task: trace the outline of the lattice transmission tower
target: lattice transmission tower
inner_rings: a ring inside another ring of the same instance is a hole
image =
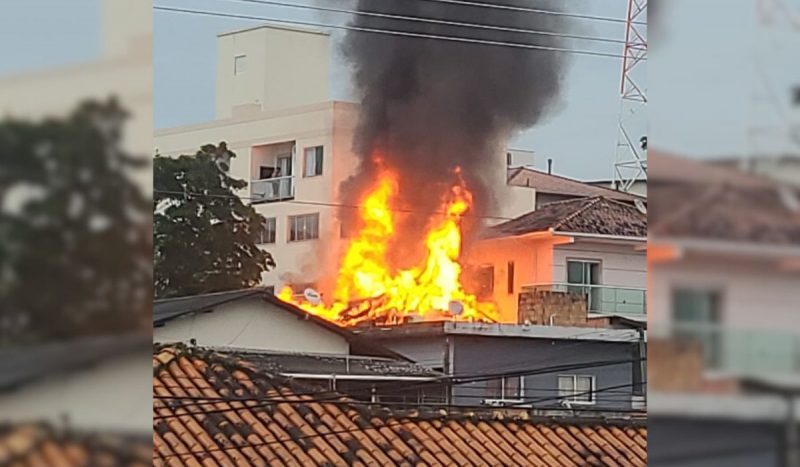
[[[615,149],[614,168],[614,188],[628,192],[637,180],[647,179],[647,137],[645,133],[646,123],[645,109],[647,101],[645,85],[645,63],[647,55],[647,0],[628,0],[625,40],[622,65],[620,92],[620,107],[617,144]]]

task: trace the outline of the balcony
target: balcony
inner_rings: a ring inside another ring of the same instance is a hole
[[[294,176],[275,177],[266,179],[251,180],[250,184],[251,198],[252,203],[274,202],[294,199]]]
[[[523,291],[538,290],[548,290],[557,292],[581,295],[586,297],[589,313],[609,314],[636,317],[646,317],[646,288],[640,288],[587,284],[547,283],[526,285],[522,286]]]
[[[705,370],[721,374],[741,376],[752,376],[768,374],[797,374],[800,370],[800,335],[782,331],[774,331],[734,328],[713,324],[684,322],[664,326],[671,328],[669,338],[675,341],[700,344]]]

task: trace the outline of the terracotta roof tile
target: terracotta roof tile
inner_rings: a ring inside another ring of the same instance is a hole
[[[66,467],[75,467],[88,465],[97,466],[143,466],[151,465],[151,445],[148,440],[129,436],[77,432],[73,430],[57,430],[43,423],[34,424],[0,425],[0,465],[11,465],[17,467],[47,467],[51,466]]]
[[[492,227],[489,232],[489,237],[525,235],[529,233],[546,231],[552,229],[556,231],[606,235],[614,235],[630,237],[647,237],[647,215],[639,211],[635,206],[601,197],[595,197],[553,202],[543,205],[535,210],[514,219],[502,223]]]
[[[157,351],[155,356],[153,464],[165,466],[200,465],[204,466],[239,465],[333,466],[344,465],[382,466],[389,465],[469,466],[524,465],[559,467],[594,465],[646,466],[646,428],[629,424],[621,426],[598,422],[577,424],[547,420],[511,419],[490,414],[454,414],[411,411],[398,412],[375,406],[367,407],[340,396],[312,396],[314,388],[256,370],[240,357],[194,348],[179,348],[172,352]],[[230,400],[232,396],[246,400]]]

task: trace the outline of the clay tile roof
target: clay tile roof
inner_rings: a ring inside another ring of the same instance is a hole
[[[0,425],[0,465],[6,466],[31,467],[48,465],[65,467],[92,466],[127,466],[134,467],[151,465],[151,440],[127,436],[77,433],[73,431],[56,430],[46,424],[20,424],[18,425]]]
[[[654,173],[665,172],[657,179],[651,178],[649,211],[651,228],[650,232],[657,237],[707,240],[800,246],[800,193],[797,189],[760,177],[740,172],[728,167],[719,167],[670,155],[658,154],[651,158],[651,169],[654,164],[663,167],[663,171],[650,170]]]
[[[581,197],[589,197],[602,196],[611,199],[630,202],[636,199],[644,199],[643,197],[591,184],[557,175],[550,174],[526,167],[508,169],[508,185],[532,187],[540,193],[554,194]]]
[[[601,197],[594,197],[554,202],[543,205],[534,211],[495,226],[490,231],[489,237],[506,236],[515,236],[552,229],[556,231],[606,235],[614,235],[628,237],[647,237],[647,215],[639,211],[635,206]]]
[[[577,422],[470,414],[449,414],[445,411],[397,410],[355,402],[343,396],[306,386],[259,371],[241,357],[195,348],[176,347],[169,349],[157,349],[154,358],[154,441],[153,464],[157,466],[277,465],[298,466],[323,466],[346,465],[389,466],[442,465],[645,466],[647,462],[646,446],[647,430],[643,425],[629,421],[617,423],[596,420]]]

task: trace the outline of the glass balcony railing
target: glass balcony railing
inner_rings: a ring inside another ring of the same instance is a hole
[[[294,199],[294,176],[289,176],[278,177],[266,179],[251,180],[250,184],[251,198],[251,202],[268,202]]]
[[[625,315],[629,315],[641,317],[646,316],[646,289],[640,288],[587,284],[547,283],[545,284],[534,284],[523,286],[523,291],[530,290],[547,290],[584,296],[586,296],[588,311],[594,313]]]
[[[726,374],[744,376],[779,374],[800,374],[800,335],[782,331],[742,329],[710,324],[685,322],[670,324],[671,332],[670,338],[679,341],[699,343],[702,350],[705,370]]]

